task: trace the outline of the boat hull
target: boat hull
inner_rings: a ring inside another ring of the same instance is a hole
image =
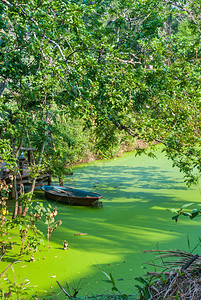
[[[95,206],[99,204],[99,199],[103,197],[99,194],[71,188],[70,187],[50,186],[45,185],[40,188],[45,192],[45,196],[49,199],[60,202],[65,203],[69,205],[88,206]],[[61,191],[63,192],[59,192],[59,190]]]

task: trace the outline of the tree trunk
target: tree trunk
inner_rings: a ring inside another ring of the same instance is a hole
[[[36,182],[36,178],[34,178],[32,183],[31,192],[34,192]],[[25,206],[21,215],[24,217],[25,217],[28,210],[28,208],[29,207]],[[31,199],[28,200],[31,201]]]
[[[31,157],[30,161],[34,164],[32,165],[35,165],[35,159],[33,153],[33,151],[30,151]],[[29,130],[25,129],[26,130],[26,134],[29,145],[30,149],[31,147],[32,149],[31,144],[28,131]]]
[[[19,205],[18,200],[17,186],[16,179],[16,175],[14,175],[13,180],[13,188],[12,186],[13,193],[15,200],[15,205],[12,218],[15,219],[18,213],[18,203]]]
[[[44,139],[41,151],[40,155],[39,164],[41,164],[42,160],[42,156],[44,152],[46,144],[46,137],[48,134],[47,130],[45,133],[45,139]],[[47,111],[46,113],[45,122],[48,123],[49,112]]]
[[[22,215],[22,205],[20,203],[18,206],[18,211],[17,215],[20,216]]]
[[[64,186],[64,183],[63,178],[60,177],[59,180],[59,184],[60,186]]]
[[[51,185],[52,183],[51,176],[49,176],[48,179],[48,185]]]

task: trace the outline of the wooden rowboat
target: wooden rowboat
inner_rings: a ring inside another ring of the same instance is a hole
[[[99,194],[82,190],[68,187],[54,186],[43,185],[41,188],[45,193],[45,196],[50,199],[53,200],[71,205],[88,206],[98,206],[102,204],[99,200],[99,199],[103,197]]]

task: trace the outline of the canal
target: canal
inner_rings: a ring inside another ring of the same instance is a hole
[[[135,294],[135,277],[142,275],[153,268],[143,263],[151,260],[155,257],[142,251],[149,249],[177,249],[189,251],[189,238],[192,249],[198,241],[201,222],[199,218],[192,220],[182,217],[177,224],[171,220],[173,214],[166,209],[171,208],[179,208],[183,205],[191,202],[195,203],[194,207],[199,204],[201,199],[198,187],[187,188],[184,183],[182,175],[176,168],[172,168],[171,162],[161,152],[157,150],[157,159],[150,158],[144,155],[136,157],[134,152],[124,154],[124,156],[116,159],[99,161],[74,168],[73,175],[66,178],[65,185],[73,187],[97,192],[102,195],[103,208],[77,207],[57,203],[58,219],[62,219],[62,225],[52,233],[49,251],[45,245],[34,256],[36,261],[30,263],[26,261],[16,264],[15,269],[17,281],[22,282],[25,278],[29,278],[32,293],[37,292],[50,298],[49,292],[59,292],[57,281],[66,288],[65,281],[71,287],[82,287],[78,295],[83,295],[101,294],[111,290],[111,285],[101,270],[107,273],[112,273],[117,286],[121,291],[130,294]],[[50,203],[54,207],[55,203],[46,201],[42,192],[36,191],[35,201],[42,201],[46,204]],[[63,250],[63,243],[65,239],[69,245],[69,250]],[[75,233],[88,233],[85,235],[75,235]],[[41,224],[41,230],[45,231],[45,227]],[[63,295],[58,299],[64,299]]]

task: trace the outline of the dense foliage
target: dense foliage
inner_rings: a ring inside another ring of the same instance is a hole
[[[185,174],[187,183],[196,183],[201,170],[200,129],[201,125],[200,100],[200,1],[181,1],[151,0],[123,1],[119,0],[109,1],[46,1],[2,0],[0,6],[1,16],[0,23],[1,67],[0,71],[1,83],[0,118],[1,158],[9,161],[13,168],[21,146],[38,146],[40,157],[49,157],[55,173],[61,176],[62,168],[58,170],[58,165],[66,165],[81,149],[76,150],[79,142],[73,144],[72,138],[66,132],[67,120],[86,130],[86,135],[93,132],[93,143],[101,149],[105,149],[108,156],[113,146],[118,143],[117,130],[123,131],[135,138],[141,139],[151,144],[156,141],[164,144],[164,151]],[[72,126],[76,137],[82,133]]]
[[[32,169],[34,176],[42,169],[49,168],[53,175],[61,179],[66,172],[66,167],[80,160],[94,148],[94,153],[102,157],[112,156],[119,143],[125,143],[128,134],[131,138],[145,141],[149,145],[148,154],[153,143],[163,143],[166,154],[183,173],[187,184],[197,183],[201,172],[201,90],[200,86],[201,58],[200,30],[201,22],[201,5],[199,0],[132,0],[70,0],[0,0],[0,162],[6,163],[12,174],[13,185],[16,189],[16,176],[20,171],[16,162],[22,146],[37,148],[36,158],[37,168]],[[32,194],[22,194],[16,201],[13,225],[19,221],[26,227],[29,221],[36,237],[32,248],[36,247],[38,242],[37,228],[33,222],[33,216],[40,216],[32,209],[37,209],[40,214],[42,210],[46,219],[48,240],[56,225],[51,217],[56,215],[56,210],[30,206]],[[7,220],[7,211],[8,187],[1,181],[1,232]],[[20,253],[32,249],[24,227],[20,233],[21,240]],[[12,245],[1,242],[1,258]],[[195,210],[188,216],[195,217],[201,210]],[[179,209],[176,218],[185,212]],[[24,218],[28,209],[28,216]],[[22,216],[18,216],[21,209]]]

